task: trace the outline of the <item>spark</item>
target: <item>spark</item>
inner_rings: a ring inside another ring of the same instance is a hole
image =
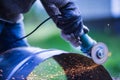
[[[82,72],[86,72],[92,70],[98,66],[100,65],[95,64],[94,65],[87,67],[80,65],[82,66],[76,65],[76,67],[72,68],[70,68],[66,69],[65,73],[68,74],[72,74],[72,75],[77,73],[81,74]]]

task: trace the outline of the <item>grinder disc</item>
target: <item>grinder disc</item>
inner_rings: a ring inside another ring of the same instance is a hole
[[[108,50],[107,46],[103,43],[100,42],[95,45],[93,47],[91,51],[91,56],[94,62],[98,64],[103,64],[105,61],[106,63],[106,61],[108,57]]]

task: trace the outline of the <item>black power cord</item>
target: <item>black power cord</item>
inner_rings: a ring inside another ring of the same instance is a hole
[[[39,28],[46,22],[50,19],[52,18],[50,17],[46,19],[41,23],[32,31],[26,35],[14,41],[12,44],[17,42],[18,41],[19,41],[26,38],[32,34]]]

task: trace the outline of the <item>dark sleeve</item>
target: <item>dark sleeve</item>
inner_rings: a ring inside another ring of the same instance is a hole
[[[53,21],[56,23],[57,27],[59,27],[63,32],[67,34],[76,32],[77,30],[81,31],[82,27],[82,21],[80,12],[78,8],[72,0],[41,0],[41,1],[47,12],[50,16],[52,16]]]

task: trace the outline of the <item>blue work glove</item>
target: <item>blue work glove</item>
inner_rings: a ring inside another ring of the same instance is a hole
[[[84,33],[88,32],[88,28],[87,30],[84,26],[83,28],[83,23],[80,12],[79,8],[78,8],[74,2],[74,0],[41,0],[42,3],[46,10],[53,20],[57,26],[57,27],[61,29],[62,33],[63,34],[61,34],[63,38],[67,41],[69,41],[72,45],[77,46],[79,46],[80,43],[79,36],[83,34]]]
[[[75,30],[82,30],[82,25],[83,25],[81,16],[80,12],[78,8],[74,2],[74,0],[41,0],[41,1],[44,6],[46,10],[53,20],[59,29],[60,28],[65,34],[69,34],[75,32],[77,31]]]

